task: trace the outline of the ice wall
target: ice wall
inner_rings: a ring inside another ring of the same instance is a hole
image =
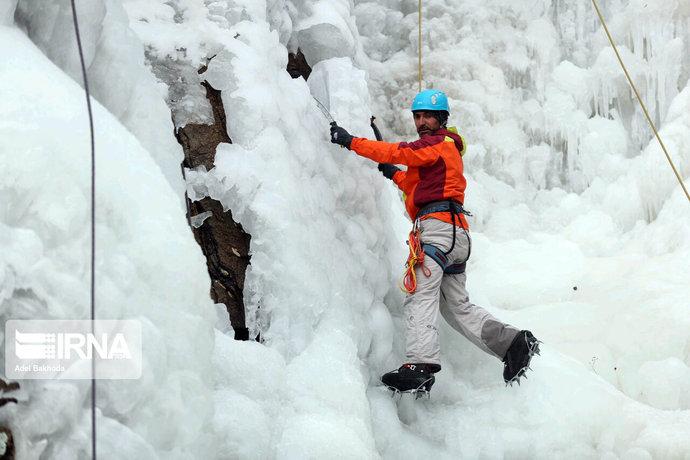
[[[132,402],[130,389],[104,394],[102,445],[128,446],[144,457],[263,458],[401,457],[468,458],[665,458],[689,454],[687,382],[690,369],[688,262],[690,258],[690,212],[633,102],[591,10],[584,3],[425,0],[424,63],[427,83],[449,92],[454,121],[471,144],[465,159],[474,243],[468,271],[471,298],[508,322],[533,330],[546,344],[525,387],[505,389],[500,377],[501,365],[442,325],[443,368],[430,401],[396,403],[378,384],[378,377],[402,361],[400,294],[396,286],[405,255],[404,236],[409,229],[398,194],[372,164],[328,143],[328,124],[311,97],[315,94],[351,133],[371,137],[367,118],[374,112],[389,141],[414,138],[408,103],[416,91],[417,5],[415,1],[353,2],[227,0],[200,2],[126,1],[123,5],[139,44],[124,55],[149,67],[177,124],[209,119],[208,107],[198,84],[201,77],[221,91],[233,144],[219,145],[214,170],[188,172],[188,192],[194,200],[208,195],[221,201],[252,235],[252,263],[245,290],[250,326],[265,342],[234,342],[221,322],[211,351],[204,265],[190,254],[183,274],[166,258],[150,269],[136,252],[116,260],[110,291],[117,293],[125,281],[143,282],[161,266],[174,271],[139,288],[140,295],[169,294],[170,309],[141,309],[161,323],[155,351],[192,368],[178,374],[164,358],[154,372],[158,380],[140,382],[147,397],[141,409]],[[688,176],[687,4],[681,1],[649,6],[639,2],[601,2],[640,86],[684,175]],[[160,254],[193,246],[192,238],[166,245],[173,234],[182,239],[183,213],[172,209],[170,190],[137,191],[146,181],[136,176],[131,185],[135,196],[161,197],[160,214],[130,213],[104,225],[105,236],[119,228],[146,248],[155,240]],[[58,457],[87,447],[87,412],[71,410],[84,398],[85,388],[48,387],[65,398],[60,426],[17,426],[25,449]],[[15,18],[40,45],[40,30],[66,37],[70,22],[38,3],[22,4]],[[42,233],[45,222],[18,224],[7,218],[5,225],[27,228],[40,235],[14,251],[6,272],[28,270],[23,254],[66,244],[66,233]],[[128,160],[161,182],[145,151],[113,119],[110,160],[122,155],[118,142],[127,142]],[[112,2],[91,3],[85,33],[100,37],[89,59],[119,42],[104,33]],[[314,68],[308,83],[286,74],[287,51],[300,46]],[[73,227],[85,232],[86,193],[79,189]],[[192,277],[198,291],[180,293],[170,280]],[[139,236],[137,222],[146,218],[166,225]],[[67,79],[72,110],[82,111],[78,89]],[[29,315],[44,308],[22,299],[15,302]],[[28,209],[21,193],[12,192],[13,208]],[[141,276],[122,276],[128,263],[140,267]],[[22,76],[46,73],[46,69],[18,69]],[[27,409],[39,416],[45,404],[39,400]],[[71,72],[45,42],[44,51]],[[156,133],[169,142],[172,130]],[[50,309],[68,304],[50,300]],[[146,116],[158,120],[155,106]]]
[[[102,104],[134,135],[151,154],[166,178],[178,195],[181,207],[184,188],[180,172],[183,151],[172,134],[173,127],[170,121],[170,111],[166,105],[167,88],[156,80],[145,64],[142,44],[129,27],[129,21],[121,2],[117,0],[99,0],[95,1],[76,1],[82,43],[91,93]],[[15,13],[15,21],[50,59],[77,82],[83,84],[71,9],[69,0],[20,0]]]
[[[107,458],[186,458],[193,455],[210,456],[215,450],[207,435],[214,407],[209,393],[215,316],[209,296],[205,262],[187,227],[177,196],[148,151],[118,120],[99,103],[93,100],[96,140],[96,262],[96,318],[139,320],[142,324],[144,348],[143,377],[139,380],[98,382],[98,447],[100,455]],[[0,27],[0,95],[2,99],[0,149],[2,207],[0,211],[0,317],[4,319],[80,319],[89,318],[90,246],[90,168],[88,123],[82,88],[48,60],[18,28]],[[2,420],[13,432],[19,458],[77,458],[90,456],[90,381],[21,381],[20,404],[3,406]]]
[[[401,222],[404,217],[391,214],[390,199],[398,200],[379,180],[375,167],[328,143],[328,123],[317,107],[304,80],[292,80],[285,70],[288,53],[277,30],[270,30],[264,11],[245,6],[239,22],[215,26],[208,21],[202,29],[216,38],[217,50],[203,77],[222,92],[223,104],[228,109],[228,132],[234,143],[219,146],[212,172],[198,171],[188,174],[192,200],[210,196],[221,201],[252,236],[252,264],[244,287],[251,332],[260,332],[265,344],[236,344],[220,333],[217,337],[216,427],[221,449],[227,456],[286,457],[327,457],[336,452],[348,452],[359,458],[377,457],[365,390],[370,378],[389,366],[392,335],[379,332],[391,329],[390,316],[381,299],[394,284],[392,265],[402,254],[402,247],[386,222]],[[348,58],[335,58],[316,63],[310,79],[328,90],[324,102],[342,122],[368,134],[368,92],[363,71],[354,67]],[[243,407],[242,427],[237,430],[233,411]],[[255,363],[270,362],[268,370]],[[266,387],[257,391],[257,382]]]
[[[213,312],[205,300],[183,308],[179,302],[195,302],[186,295],[175,299],[179,317],[164,309],[158,314],[172,317],[162,333],[178,332],[178,341],[157,342],[162,350],[188,360],[195,367],[177,387],[156,381],[161,393],[146,394],[153,405],[167,401],[171,407],[165,414],[142,406],[147,416],[167,419],[166,424],[132,416],[126,394],[98,399],[119,406],[128,443],[143,456],[182,457],[193,448],[199,457],[253,455],[264,457],[295,455],[327,456],[337,450],[365,458],[377,457],[365,390],[370,378],[392,365],[390,315],[381,300],[394,286],[392,263],[402,257],[403,247],[387,223],[404,221],[402,214],[393,214],[390,203],[399,199],[380,182],[375,167],[329,144],[328,124],[316,107],[305,81],[291,79],[285,71],[288,43],[293,35],[289,6],[278,2],[257,7],[255,2],[215,4],[129,2],[125,4],[132,26],[145,48],[148,65],[162,84],[168,85],[168,102],[181,123],[204,120],[205,107],[194,87],[200,83],[195,70],[208,63],[205,79],[222,91],[233,144],[219,147],[215,170],[190,172],[190,196],[199,199],[208,194],[221,200],[253,235],[252,268],[247,280],[248,313],[256,333],[260,330],[266,345],[236,343],[218,331],[213,370],[204,382],[197,382],[198,371],[212,358],[204,340],[204,323],[190,313]],[[361,132],[369,132],[368,92],[363,71],[352,66],[349,59],[333,60],[324,55],[313,76],[330,90],[324,103],[342,120]],[[63,4],[43,12],[40,4],[23,4],[16,18],[43,50],[70,73],[70,63],[50,47],[68,34],[70,22],[54,20],[67,14]],[[67,440],[79,436],[85,443],[70,445],[51,430],[37,433],[27,426],[12,427],[21,433],[24,451],[48,448],[47,456],[72,455],[67,449],[87,450],[87,411],[62,422]],[[86,37],[100,37],[98,44],[111,39],[100,33],[109,4],[91,4],[84,27]],[[177,417],[177,400],[189,397],[195,417]],[[105,149],[121,149],[112,137],[98,136]],[[183,212],[168,212],[168,218],[151,215],[167,225],[177,215],[183,223]],[[355,24],[348,4],[343,3],[342,14],[350,25]],[[86,59],[97,60],[100,52],[93,40]],[[200,325],[183,331],[175,326],[177,319]],[[101,438],[107,453],[117,435]],[[41,43],[39,32],[48,30],[56,36]],[[34,447],[32,439],[47,435],[50,441]],[[215,414],[208,412],[209,396],[214,396]],[[215,394],[208,395],[204,385],[215,385]],[[124,135],[121,129],[109,127],[113,136]],[[309,29],[309,14],[298,14]],[[362,360],[370,361],[371,371],[362,368]],[[131,154],[146,156],[141,149],[131,149]],[[178,295],[162,285],[163,294]],[[211,415],[215,430],[206,429]],[[74,395],[84,399],[84,387]],[[136,214],[126,220],[135,226]],[[83,100],[75,97],[75,110]],[[241,412],[242,427],[235,423]],[[194,271],[205,279],[205,270]],[[311,436],[316,428],[322,435]]]

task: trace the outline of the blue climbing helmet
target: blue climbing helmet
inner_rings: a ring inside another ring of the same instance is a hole
[[[417,94],[412,102],[411,111],[443,111],[450,112],[447,97],[445,93],[441,91],[433,89],[427,89]]]

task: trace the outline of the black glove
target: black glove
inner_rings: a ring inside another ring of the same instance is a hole
[[[330,129],[331,137],[331,142],[340,145],[349,149],[352,141],[354,137],[348,133],[348,131],[343,128],[338,126],[335,122],[333,122]]]
[[[400,168],[392,164],[384,163],[379,163],[378,166],[378,170],[381,171],[384,176],[389,179],[392,180],[396,172],[400,171]]]

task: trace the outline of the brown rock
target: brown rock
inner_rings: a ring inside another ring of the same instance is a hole
[[[297,78],[302,77],[307,80],[312,70],[305,58],[305,57],[299,48],[296,53],[289,53],[288,56],[287,72],[291,75],[292,78]]]
[[[246,323],[243,295],[246,268],[250,262],[249,249],[251,236],[244,231],[240,223],[234,221],[230,210],[224,211],[221,203],[209,197],[193,202],[186,197],[188,221],[196,239],[206,257],[208,270],[211,280],[210,294],[214,302],[225,304],[237,340],[249,340],[249,334]],[[176,131],[176,136],[184,151],[182,170],[184,177],[184,168],[192,169],[204,165],[208,171],[213,168],[216,149],[219,143],[233,143],[227,133],[226,116],[221,97],[221,92],[213,88],[207,82],[203,82],[208,100],[211,105],[215,121],[212,125],[189,123]],[[191,217],[206,212],[212,213],[198,228],[191,227]],[[203,66],[198,73],[202,73],[207,69]]]

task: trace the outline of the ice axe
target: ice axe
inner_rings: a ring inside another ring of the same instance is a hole
[[[373,131],[374,131],[375,137],[377,141],[383,141],[382,136],[380,131],[375,123],[375,116],[372,115],[370,119],[370,125]]]
[[[323,92],[319,91],[319,95],[325,97],[324,100],[328,102],[330,109],[330,103],[329,78],[328,73],[326,70],[324,77],[316,82],[316,86],[312,86],[312,91],[315,91],[319,89],[323,89]],[[312,93],[312,96],[320,110],[324,116],[328,121],[331,127],[332,132],[338,125],[331,114],[328,108]],[[322,84],[320,87],[318,84],[320,81]],[[342,149],[345,146],[340,145]]]
[[[331,126],[335,126],[338,124],[337,123],[332,116],[326,107],[314,96],[312,96],[322,113],[329,122]]]
[[[333,127],[337,126],[337,122],[334,119],[330,113],[326,108],[316,97],[312,95],[313,99],[316,101],[317,105],[321,111],[322,113],[329,122],[330,126]],[[342,145],[339,147],[344,148]]]
[[[372,115],[370,119],[370,125],[373,131],[374,131],[375,137],[377,141],[382,141],[383,139],[381,133],[379,129],[375,123],[375,116]],[[378,164],[379,170],[383,172],[381,163]]]
[[[324,116],[329,122],[330,126],[337,126],[337,123],[332,116],[328,110],[316,97],[312,95],[312,96],[320,110]],[[381,133],[375,122],[376,117],[372,115],[370,119],[370,125],[374,133],[375,137],[377,141],[383,141]]]
[[[313,99],[316,101],[317,105],[327,120],[328,120],[331,127],[338,125],[329,111],[330,107],[329,75],[327,70],[324,71],[322,78],[314,82],[314,86],[310,85]],[[328,103],[328,109],[314,94],[315,91],[318,95],[318,96]]]

